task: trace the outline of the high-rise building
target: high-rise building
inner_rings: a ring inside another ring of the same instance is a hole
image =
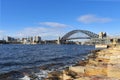
[[[35,36],[33,40],[34,40],[35,43],[40,43],[41,41],[41,37],[39,36]]]
[[[7,36],[5,40],[7,41],[5,42],[11,42],[18,41],[14,38],[9,36]]]

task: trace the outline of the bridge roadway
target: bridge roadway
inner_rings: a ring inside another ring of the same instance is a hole
[[[61,40],[67,40],[78,39],[92,39],[89,37],[77,37],[73,38],[63,39]]]

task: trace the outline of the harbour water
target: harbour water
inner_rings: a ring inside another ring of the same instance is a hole
[[[40,70],[40,66],[45,66],[44,69],[46,66],[46,70],[53,70],[63,68],[63,67],[72,65],[76,62],[84,58],[90,51],[95,49],[95,47],[93,46],[77,45],[58,45],[54,44],[44,45],[39,44],[37,45],[30,45],[14,44],[7,44],[3,45],[0,45],[0,74],[9,73],[13,71],[20,71],[28,69],[34,70],[33,71],[39,67],[39,71]]]

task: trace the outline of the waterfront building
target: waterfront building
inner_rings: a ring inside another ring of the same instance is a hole
[[[28,43],[27,38],[22,38],[22,42],[23,44],[27,44]]]
[[[36,36],[32,37],[22,38],[22,43],[25,44],[37,44],[41,42],[41,37],[39,36]]]
[[[41,41],[41,37],[39,36],[34,36],[34,40],[33,38],[34,43],[40,43]]]
[[[14,37],[7,36],[5,39],[5,41],[9,43],[13,43],[17,42],[17,39],[13,38]]]
[[[7,42],[4,40],[0,40],[0,44],[5,44]]]
[[[33,37],[28,37],[27,40],[31,45],[34,41],[33,42]]]

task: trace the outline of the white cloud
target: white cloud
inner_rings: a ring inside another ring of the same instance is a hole
[[[41,25],[47,26],[60,28],[63,27],[61,28],[69,27],[69,25],[59,23],[55,22],[40,22],[40,26]]]
[[[79,17],[78,20],[80,22],[88,24],[89,23],[106,23],[112,21],[112,19],[108,18],[104,18],[98,17],[95,15],[87,14],[89,15],[84,15]]]
[[[40,25],[36,27],[35,26],[31,27],[24,28],[23,30],[17,32],[15,36],[18,37],[24,37],[37,36],[38,35],[42,37],[42,39],[56,39],[60,36],[62,36],[66,33],[66,29],[71,27],[68,27],[68,25],[58,23],[52,22],[53,23],[49,22],[42,22],[41,25]],[[45,27],[48,26],[50,27]]]
[[[16,38],[17,36],[22,37],[27,37],[34,36],[38,36],[38,35],[42,37],[42,39],[55,39],[62,35],[63,33],[64,35],[63,31],[64,33],[63,29],[50,28],[40,27],[29,27],[27,28],[23,29],[25,30],[20,31],[16,34]]]
[[[50,39],[56,39],[60,36],[61,37],[71,29],[71,26],[68,25],[55,22],[41,22],[41,24],[40,22],[38,26],[34,25],[36,26],[26,27],[20,30],[10,33],[8,31],[6,32],[2,30],[0,30],[0,39],[1,39],[7,35],[11,36],[12,37],[18,38],[22,38],[34,36],[41,36],[43,40]]]

